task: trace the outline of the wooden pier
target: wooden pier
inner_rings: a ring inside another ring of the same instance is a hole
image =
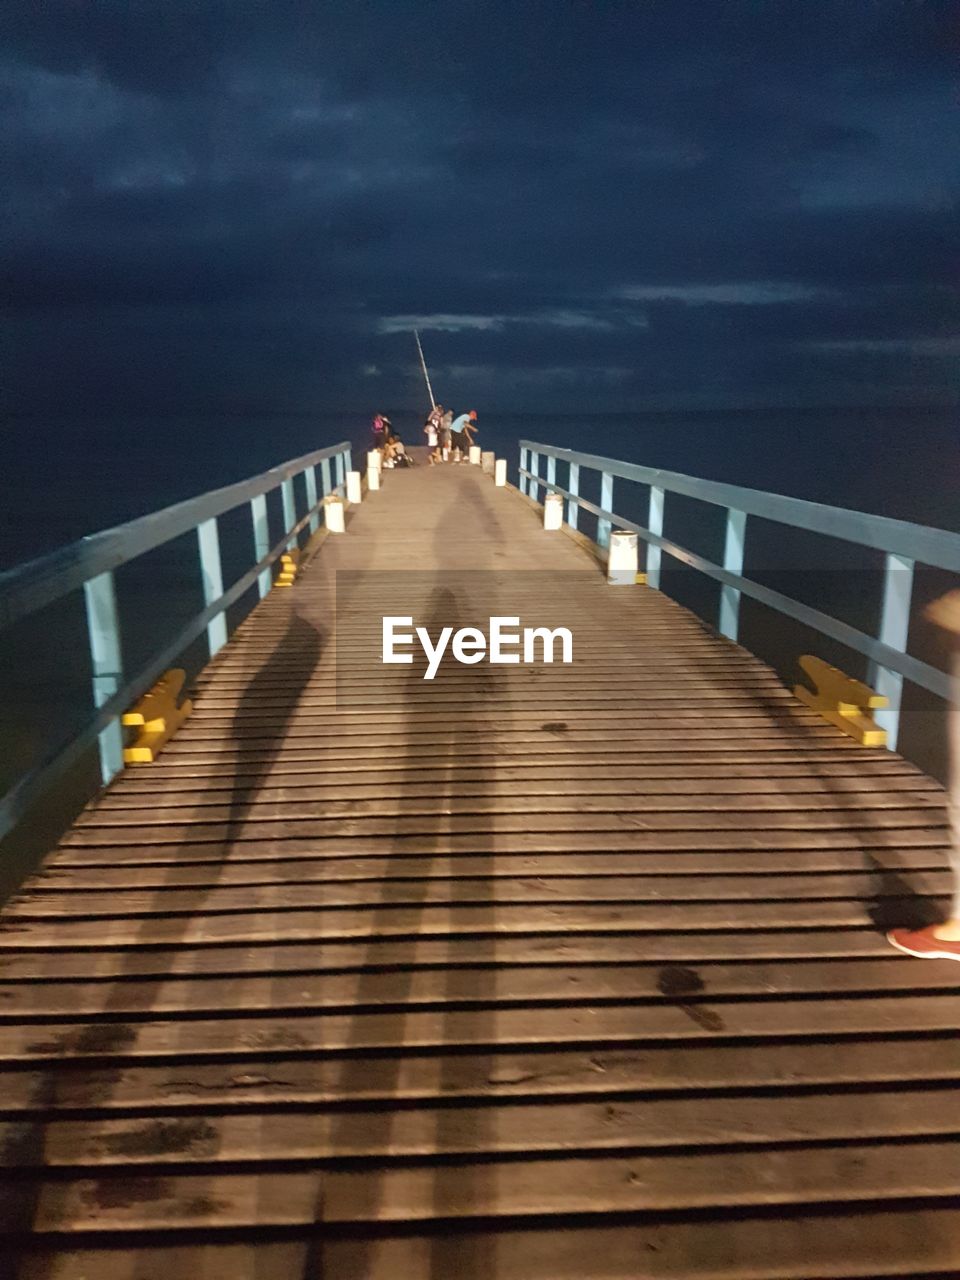
[[[347,533],[327,536],[289,590],[273,590],[203,673],[192,714],[155,764],[126,770],[84,814],[4,912],[0,934],[3,1278],[51,1280],[617,1280],[656,1277],[802,1280],[960,1274],[960,1010],[956,965],[897,956],[882,937],[888,924],[935,917],[949,888],[944,792],[894,752],[860,747],[793,698],[768,668],[655,589],[609,586],[590,552],[564,533],[545,533],[534,503],[467,465],[386,473],[382,490],[347,512]],[[430,625],[478,625],[494,612],[574,632],[573,665],[445,666],[432,683],[421,664],[382,666],[378,608]]]

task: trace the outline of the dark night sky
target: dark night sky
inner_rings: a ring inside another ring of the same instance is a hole
[[[489,407],[556,410],[780,404],[956,403],[960,389],[958,8],[947,0],[637,0],[600,2],[364,0],[5,0],[0,13],[3,188],[4,398],[9,412],[282,412],[420,403],[410,326],[418,320],[437,382]]]

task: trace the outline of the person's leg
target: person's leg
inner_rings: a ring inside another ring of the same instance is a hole
[[[946,958],[960,960],[960,592],[952,592],[929,608],[927,616],[953,635],[951,699],[947,712],[947,743],[949,755],[948,786],[948,804],[950,831],[949,859],[953,876],[953,889],[949,916],[945,921],[919,930],[895,929],[888,933],[887,938],[894,947],[909,954],[927,958]]]
[[[954,879],[954,887],[950,919],[936,931],[938,936],[960,941],[960,647],[956,647],[952,656],[952,699],[947,715],[948,733],[948,750],[950,754],[948,803],[952,836],[950,858]]]

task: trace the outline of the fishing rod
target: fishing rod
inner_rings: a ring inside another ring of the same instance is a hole
[[[418,331],[414,329],[414,334],[421,364],[432,408],[436,409],[436,402],[433,394],[421,344]]]

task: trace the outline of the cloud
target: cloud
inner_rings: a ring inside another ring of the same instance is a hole
[[[628,301],[675,301],[691,306],[721,305],[726,306],[764,306],[772,304],[802,302],[825,296],[829,291],[819,287],[789,282],[763,281],[746,281],[726,283],[683,284],[672,285],[658,284],[629,286],[616,290],[616,296]]]
[[[891,355],[939,357],[953,359],[960,355],[960,334],[956,335],[886,338],[859,338],[825,341],[811,341],[801,344],[808,349],[839,353],[857,352]]]
[[[613,320],[593,312],[560,307],[531,313],[519,311],[515,314],[483,315],[399,315],[380,317],[377,327],[381,334],[408,333],[412,331],[456,333],[475,331],[480,332],[498,331],[509,325],[570,329],[609,330],[615,326]],[[628,321],[634,326],[645,327],[646,319],[634,317]]]

